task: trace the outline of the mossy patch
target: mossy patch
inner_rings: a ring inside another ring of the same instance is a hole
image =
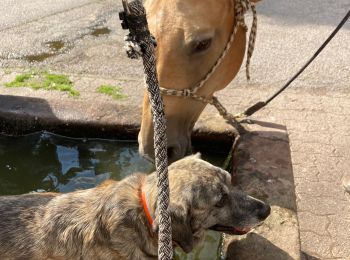
[[[98,93],[100,93],[108,95],[117,100],[123,100],[127,98],[127,96],[122,93],[122,88],[118,86],[106,85],[101,85],[97,90]]]
[[[56,90],[66,92],[71,96],[79,96],[80,94],[76,89],[75,91],[72,81],[66,75],[58,74],[54,74],[46,72],[41,72],[31,71],[33,72],[22,73],[24,74],[17,75],[14,81],[5,84],[6,87],[29,87],[35,90],[39,89],[52,90]]]
[[[3,71],[5,74],[8,74],[12,73],[12,69],[10,68],[4,68]]]

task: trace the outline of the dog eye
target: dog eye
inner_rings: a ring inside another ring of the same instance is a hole
[[[220,208],[224,206],[225,206],[226,203],[228,199],[228,195],[226,194],[227,193],[223,194],[221,198],[215,205],[215,207],[219,207]]]
[[[200,41],[196,41],[193,45],[193,53],[198,53],[202,52],[206,50],[211,46],[212,40],[211,38],[207,38],[209,39],[205,39]]]

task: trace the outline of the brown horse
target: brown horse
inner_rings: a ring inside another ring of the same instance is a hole
[[[157,40],[157,46],[156,50],[158,78],[161,87],[168,89],[175,89],[179,90],[193,87],[205,77],[214,65],[222,53],[233,31],[235,18],[235,0],[146,0],[145,4],[150,30]],[[188,99],[172,96],[163,96],[167,126],[168,149],[169,163],[185,156],[191,150],[191,132],[195,123],[203,110],[206,104],[192,99]],[[243,27],[239,26],[232,45],[219,67],[209,78],[197,94],[206,98],[211,98],[214,92],[225,88],[236,75],[240,68],[244,57],[246,45],[246,31]],[[148,159],[154,159],[153,134],[153,128],[150,105],[147,94],[144,95],[142,122],[138,139],[139,143],[139,152]]]

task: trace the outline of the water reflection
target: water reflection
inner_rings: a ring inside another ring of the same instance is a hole
[[[44,132],[20,137],[8,137],[0,136],[0,195],[20,194],[32,191],[39,190],[67,192],[79,189],[84,189],[93,187],[105,180],[111,178],[119,180],[134,172],[149,172],[153,170],[153,166],[138,155],[136,142],[125,142],[109,140],[89,139],[72,139]]]

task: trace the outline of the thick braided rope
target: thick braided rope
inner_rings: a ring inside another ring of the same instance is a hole
[[[167,154],[166,124],[163,104],[159,89],[156,68],[156,61],[154,51],[154,42],[150,35],[141,36],[139,44],[142,46],[143,53],[142,57],[143,61],[146,85],[149,93],[150,102],[152,109],[154,129],[154,137],[155,159],[156,168],[158,180],[158,200],[157,204],[158,210],[158,221],[159,225],[158,242],[158,259],[171,260],[173,256],[172,241],[171,219],[168,211],[169,201],[168,161]],[[145,15],[145,10],[140,0],[137,0],[129,4],[131,13],[138,15]]]

